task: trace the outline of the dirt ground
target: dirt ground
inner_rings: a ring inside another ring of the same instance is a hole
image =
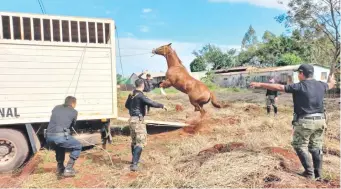
[[[266,115],[265,105],[265,94],[259,91],[223,92],[216,92],[219,100],[230,106],[223,109],[216,109],[210,104],[206,104],[207,115],[202,121],[198,121],[199,115],[190,104],[186,95],[181,93],[169,94],[169,100],[158,94],[151,94],[152,98],[165,104],[171,109],[167,112],[160,109],[152,109],[150,115],[146,119],[154,120],[187,122],[193,126],[177,129],[166,127],[159,128],[148,126],[148,144],[142,153],[140,171],[135,173],[129,172],[129,165],[131,160],[130,139],[127,132],[127,123],[113,122],[114,132],[113,144],[106,147],[111,156],[96,148],[83,151],[81,156],[77,162],[75,168],[79,173],[75,178],[58,178],[55,173],[56,165],[53,151],[41,150],[19,173],[10,175],[0,175],[0,187],[42,187],[69,188],[80,187],[87,188],[120,187],[167,187],[178,188],[183,187],[190,188],[194,187],[273,188],[340,188],[340,118],[339,99],[326,99],[326,105],[328,113],[328,128],[325,139],[323,174],[324,182],[318,182],[309,181],[297,174],[304,170],[290,144],[292,133],[291,121],[292,117],[292,104],[291,95],[281,94],[278,101],[279,113],[277,117]],[[127,118],[127,112],[124,108],[125,94],[119,94],[119,115]]]

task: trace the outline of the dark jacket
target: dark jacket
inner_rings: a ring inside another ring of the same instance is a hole
[[[64,128],[68,129],[71,127],[75,127],[78,113],[74,108],[67,106],[61,105],[57,105],[52,111],[52,113],[49,124],[48,123],[47,132],[49,133],[53,133],[64,132]]]
[[[163,108],[164,106],[164,105],[153,101],[144,95],[143,92],[142,92],[138,90],[134,90],[128,97],[126,101],[125,106],[129,111],[130,116],[145,116],[145,106],[147,105],[156,108]]]
[[[153,80],[143,79],[142,77],[143,73],[138,76],[139,78],[144,80],[144,87],[145,85],[143,92],[148,92],[152,91],[155,87],[155,86],[152,81]]]

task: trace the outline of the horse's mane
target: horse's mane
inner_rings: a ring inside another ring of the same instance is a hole
[[[174,53],[180,64],[184,67],[185,67],[182,63],[182,62],[178,56],[175,50],[173,50]]]

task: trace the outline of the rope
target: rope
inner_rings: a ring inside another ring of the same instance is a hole
[[[110,160],[112,166],[114,166],[114,164],[112,160],[111,155],[108,151],[101,147],[95,144],[89,142],[81,138],[79,139],[89,144],[102,150],[107,153],[108,156]],[[73,131],[74,131],[77,136],[80,136],[73,127],[71,127]]]
[[[123,68],[121,55],[120,48],[120,46],[118,32],[117,28],[115,25],[115,30],[117,42],[118,51],[120,64],[121,67],[122,77],[124,77],[124,73]],[[124,85],[125,87],[125,91],[127,91],[127,87],[125,83]]]
[[[86,47],[88,43],[86,43],[86,45],[83,51],[82,61],[81,62],[80,69],[77,80],[76,85],[76,86],[74,93],[74,97],[76,93],[78,88],[78,85],[81,73],[84,60],[85,54],[87,48]],[[71,80],[71,82],[69,88],[71,86],[72,82]],[[77,68],[76,69],[77,71]]]
[[[75,76],[78,69],[79,64],[84,61],[84,58],[87,44],[87,42],[83,50],[79,61],[74,72],[72,79],[68,87],[65,95],[67,95],[71,86]],[[78,77],[76,88],[78,85],[79,77]],[[81,69],[79,75],[80,77],[81,71]],[[75,89],[74,96],[76,92],[76,91]]]
[[[151,53],[140,53],[140,54],[119,55],[118,58],[121,58],[121,57],[129,57],[129,56],[139,56],[139,55],[146,55]],[[119,49],[119,48],[118,48]],[[120,50],[119,51],[120,51]],[[120,61],[121,61],[121,60]],[[122,68],[121,68],[122,69]]]
[[[74,95],[75,96],[77,90],[80,77],[82,69],[82,67],[84,60],[85,54],[87,47],[88,43],[86,43],[84,49],[83,49],[81,57],[78,63],[76,68],[69,86],[67,91],[66,94],[68,93],[75,75],[78,69],[79,64],[81,63],[80,71],[78,77],[75,90]],[[114,166],[114,164],[112,160],[111,156],[109,152],[103,148],[95,144],[89,142],[81,138],[79,139],[87,143],[104,151],[108,156],[110,160],[112,166]],[[43,14],[46,14],[45,8],[43,4],[42,0],[38,0],[38,2],[40,6],[41,10]],[[80,136],[74,128],[72,126],[72,130],[77,134],[75,135]],[[21,182],[22,184],[26,179]],[[123,68],[122,71],[123,73]],[[39,129],[38,132],[40,129],[39,127]],[[31,174],[33,171],[30,173]]]

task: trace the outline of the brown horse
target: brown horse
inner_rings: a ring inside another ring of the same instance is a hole
[[[166,80],[162,81],[160,85],[161,90],[164,95],[163,88],[167,88],[172,86],[183,93],[188,94],[190,102],[195,108],[195,111],[200,111],[202,118],[206,112],[203,108],[203,105],[211,101],[214,107],[219,108],[223,107],[216,101],[216,97],[213,93],[209,91],[208,87],[202,82],[197,80],[190,75],[175,52],[171,47],[171,42],[170,44],[162,46],[156,49],[153,49],[152,53],[160,55],[165,57],[168,65],[168,69],[166,73]]]

